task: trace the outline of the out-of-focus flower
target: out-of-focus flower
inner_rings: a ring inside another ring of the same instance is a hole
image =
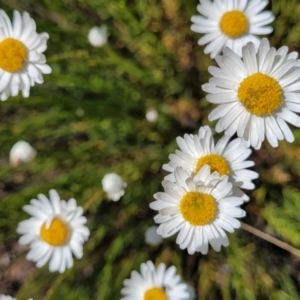
[[[157,121],[158,116],[158,112],[154,109],[150,109],[148,110],[147,110],[146,114],[146,118],[148,122],[153,122],[153,123]]]
[[[220,132],[224,131],[226,136],[232,137],[235,133],[243,140],[244,144],[248,147],[252,146],[256,149],[260,148],[262,143],[266,138],[273,147],[278,147],[278,140],[286,139],[289,143],[294,141],[294,136],[287,123],[300,127],[300,117],[296,114],[300,112],[300,63],[297,52],[288,53],[288,47],[284,46],[277,50],[269,45],[269,41],[265,38],[261,40],[257,52],[252,41],[243,47],[242,59],[234,52],[230,48],[225,48],[223,56],[218,56],[216,60],[220,67],[210,67],[208,70],[213,76],[207,84],[202,85],[202,89],[208,93],[207,100],[210,102],[218,105],[208,116],[210,121],[219,120],[216,126],[216,131]]]
[[[101,47],[107,43],[107,30],[106,26],[102,26],[100,27],[94,26],[96,27],[91,28],[88,34],[88,39],[92,46],[97,47]]]
[[[163,181],[165,192],[156,193],[154,197],[157,201],[151,202],[149,207],[159,212],[154,219],[156,223],[160,224],[157,231],[164,239],[178,233],[176,241],[182,250],[187,248],[189,254],[200,252],[207,255],[209,243],[215,251],[220,251],[222,245],[226,247],[229,243],[228,237],[224,230],[231,232],[240,227],[240,222],[235,218],[240,218],[245,216],[245,212],[239,206],[243,203],[243,199],[234,194],[232,188],[232,183],[228,182],[228,177],[225,175],[221,176],[218,172],[211,173],[209,165],[204,165],[196,175],[192,177],[181,167],[176,168],[174,174],[176,181],[175,183],[167,180]]]
[[[12,148],[9,155],[9,159],[12,166],[17,166],[21,163],[24,163],[29,162],[34,159],[36,155],[36,151],[30,144],[26,142],[21,140],[22,141],[18,141]]]
[[[162,236],[158,235],[157,232],[157,226],[152,226],[147,229],[145,233],[145,242],[150,245],[152,246],[156,246],[162,243],[163,239]]]
[[[161,263],[156,270],[154,265],[150,260],[146,263],[141,263],[141,274],[135,271],[131,272],[131,279],[124,279],[124,287],[121,291],[121,293],[124,297],[120,300],[151,300],[155,299],[166,300],[189,300],[189,294],[187,290],[187,284],[180,282],[180,276],[176,274],[176,268],[173,266],[167,269],[166,268],[165,264]]]
[[[79,260],[83,255],[83,244],[88,238],[90,233],[88,228],[84,225],[87,219],[83,216],[83,208],[76,205],[76,200],[72,198],[68,201],[61,200],[59,196],[55,190],[50,190],[49,195],[50,201],[44,194],[39,194],[37,198],[30,201],[30,205],[24,205],[23,210],[32,216],[30,219],[20,222],[17,228],[17,232],[22,235],[19,240],[19,244],[23,245],[30,244],[30,250],[26,257],[28,260],[36,262],[36,266],[39,268],[43,266],[50,260],[49,268],[50,272],[57,272],[63,273],[66,268],[71,268],[73,264],[72,252]]]
[[[118,201],[125,193],[125,188],[127,187],[127,183],[123,181],[122,177],[119,175],[115,173],[108,173],[103,177],[102,182],[103,189],[107,194],[108,198],[113,201]]]
[[[222,50],[226,46],[232,49],[241,57],[242,52],[242,47],[248,42],[252,41],[257,49],[259,42],[257,35],[262,35],[271,33],[274,29],[271,27],[266,25],[270,24],[275,18],[271,11],[266,11],[262,12],[263,8],[268,5],[268,0],[213,0],[212,2],[209,0],[200,0],[200,4],[196,8],[202,16],[193,16],[191,20],[194,23],[191,27],[191,31],[202,33],[205,35],[197,41],[201,45],[207,44],[204,50],[205,55],[210,53],[211,58],[215,58]]]
[[[30,87],[35,85],[35,82],[39,84],[43,83],[43,78],[42,74],[47,74],[51,73],[51,69],[46,63],[46,59],[43,53],[47,48],[47,41],[50,36],[46,33],[37,34],[36,30],[36,26],[35,22],[26,11],[21,14],[15,10],[14,13],[13,23],[4,11],[0,9],[0,95],[0,99],[3,101],[7,99],[10,95],[16,96],[21,90],[23,97],[29,97]]]

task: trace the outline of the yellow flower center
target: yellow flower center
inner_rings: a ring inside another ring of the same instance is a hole
[[[44,223],[41,228],[40,233],[41,238],[46,242],[51,245],[54,246],[61,246],[65,244],[68,240],[70,235],[70,230],[68,225],[64,222],[58,218],[54,218],[51,223],[49,227],[50,228],[46,228],[46,224]]]
[[[187,192],[181,200],[180,205],[180,210],[182,214],[184,219],[192,225],[199,226],[207,224],[211,222],[215,217],[217,211],[217,207],[215,199],[211,195],[207,194],[203,194],[198,192]]]
[[[144,300],[168,300],[167,296],[163,289],[161,288],[151,288],[146,291],[144,295]]]
[[[238,98],[248,112],[258,116],[266,115],[270,115],[277,109],[281,106],[283,102],[282,100],[283,96],[281,87],[275,79],[270,77],[267,75],[259,73],[255,73],[242,81],[238,89]]]
[[[230,174],[230,170],[226,161],[223,157],[217,154],[209,154],[207,155],[202,157],[198,159],[197,164],[196,163],[194,174],[196,175],[199,171],[204,165],[209,165],[211,169],[211,172],[217,171],[220,175],[228,175]]]
[[[240,11],[236,10],[232,10],[234,11],[229,11],[224,14],[221,19],[220,23],[220,27],[223,33],[230,37],[231,38],[236,38],[242,35],[248,31],[248,21],[244,13]]]
[[[23,67],[24,66],[27,55],[27,50],[23,43],[15,39],[11,38],[7,38],[1,42],[0,43],[0,68],[5,71],[10,72],[16,72],[20,71]]]

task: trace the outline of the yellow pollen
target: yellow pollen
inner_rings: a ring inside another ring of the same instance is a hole
[[[281,106],[283,102],[282,100],[283,96],[281,87],[275,79],[270,77],[267,75],[259,73],[255,73],[242,81],[238,89],[238,99],[244,106],[247,111],[257,116],[270,115],[277,109]]]
[[[146,291],[144,295],[144,300],[168,300],[167,296],[163,289],[161,288],[151,288]]]
[[[70,233],[69,226],[64,222],[58,218],[54,218],[51,223],[49,227],[50,228],[46,228],[46,224],[44,223],[41,228],[40,233],[41,238],[46,242],[51,245],[54,246],[61,246],[65,244],[68,241]]]
[[[230,174],[230,170],[226,161],[223,157],[217,154],[209,154],[207,155],[202,157],[198,159],[197,164],[196,163],[194,174],[196,175],[199,171],[204,165],[209,165],[211,169],[211,172],[217,171],[220,175],[228,175]]]
[[[19,72],[23,67],[25,63],[25,61],[27,57],[27,50],[23,43],[15,39],[11,38],[8,38],[0,42],[0,68],[5,71],[13,73],[14,72]]]
[[[217,206],[215,200],[212,196],[208,194],[204,194],[197,192],[187,192],[181,200],[180,205],[180,210],[184,219],[192,225],[199,226],[205,225],[211,222],[215,218],[217,210]]]
[[[236,38],[242,35],[248,31],[248,21],[244,13],[240,11],[236,10],[232,10],[234,11],[229,11],[224,14],[221,19],[220,24],[220,28],[224,34],[225,34],[231,38]]]

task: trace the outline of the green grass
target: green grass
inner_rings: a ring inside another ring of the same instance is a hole
[[[218,253],[212,250],[205,256],[198,254],[190,256],[176,245],[175,238],[166,239],[160,247],[148,247],[144,241],[144,231],[153,224],[154,211],[148,209],[154,193],[162,189],[161,181],[165,175],[161,168],[176,147],[175,138],[186,133],[195,133],[201,125],[209,124],[207,117],[213,106],[206,101],[201,86],[210,77],[206,69],[214,63],[196,43],[200,35],[190,31],[190,16],[196,14],[197,1],[171,0],[115,0],[111,1],[103,0],[7,0],[0,2],[3,9],[12,16],[12,9],[25,10],[36,20],[38,32],[47,31],[50,35],[46,56],[53,73],[44,77],[45,83],[32,88],[30,98],[14,97],[0,104],[0,250],[16,243],[19,236],[16,232],[16,225],[29,216],[22,211],[22,206],[41,193],[48,194],[49,189],[55,188],[63,199],[74,197],[85,210],[91,235],[84,247],[84,258],[75,261],[74,267],[61,275],[48,272],[48,267],[34,270],[15,291],[19,300],[35,299],[98,300],[118,300],[124,279],[129,277],[132,270],[139,270],[140,264],[148,259],[176,266],[179,274],[198,291],[198,299],[279,299],[298,299],[300,291],[300,261],[287,252],[240,229],[230,236],[230,246]],[[252,198],[244,207],[248,215],[243,221],[300,249],[299,185],[300,167],[300,130],[293,129],[296,139],[292,145],[282,141],[276,150],[265,143],[260,151],[253,151],[252,158],[256,163],[255,170],[260,173],[260,179],[256,181],[257,190],[249,194]],[[299,51],[300,42],[300,6],[296,0],[272,0],[269,7],[275,15],[274,32],[269,38],[272,46],[288,45],[291,50]],[[32,162],[13,169],[7,161],[11,146],[20,139],[30,142],[38,151],[37,158]],[[120,174],[128,184],[125,195],[121,201],[115,203],[107,200],[101,185],[102,176],[111,171]],[[103,24],[108,27],[109,43],[102,48],[94,48],[86,41],[89,28]],[[0,275],[25,260],[26,250],[11,258],[10,264],[0,269]],[[159,113],[157,124],[149,124],[145,119],[145,110],[154,107]],[[80,109],[84,114],[77,114]]]

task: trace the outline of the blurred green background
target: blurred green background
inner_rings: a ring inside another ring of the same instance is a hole
[[[190,31],[190,17],[196,14],[197,0],[111,0],[8,0],[0,2],[2,8],[12,17],[12,10],[27,11],[36,22],[38,32],[48,32],[50,36],[46,53],[48,63],[53,69],[52,75],[44,75],[45,83],[32,88],[30,98],[12,97],[1,104],[0,115],[0,293],[10,294],[21,300],[33,299],[100,300],[118,300],[124,279],[129,277],[132,270],[139,270],[140,264],[149,259],[157,263],[174,264],[182,278],[197,290],[197,299],[299,299],[300,287],[300,265],[299,258],[241,229],[230,235],[230,246],[217,253],[211,250],[207,256],[199,254],[190,256],[176,245],[175,238],[166,239],[161,246],[153,247],[144,244],[144,231],[153,224],[155,212],[148,209],[154,193],[161,190],[161,181],[165,175],[160,166],[168,161],[168,155],[176,149],[175,137],[187,133],[196,133],[199,126],[209,124],[207,117],[213,106],[206,101],[200,86],[210,78],[206,68],[214,63],[197,44],[200,35]],[[91,235],[84,247],[84,258],[75,261],[74,267],[61,275],[48,272],[48,266],[37,270],[25,258],[28,248],[18,246],[17,224],[29,216],[22,211],[22,206],[41,193],[47,194],[50,188],[55,188],[63,199],[74,197],[85,210]],[[276,150],[265,143],[260,151],[254,151],[251,158],[256,162],[255,170],[261,174],[256,182],[258,189],[250,193],[251,201],[243,206],[248,216],[242,221],[300,249],[300,199],[299,194],[300,158],[300,130],[293,129],[296,139],[292,145],[282,141]],[[268,7],[275,14],[274,33],[269,37],[272,46],[288,45],[291,50],[298,51],[300,46],[300,4],[295,0],[273,0]],[[118,203],[109,201],[102,189],[101,180],[108,172],[119,173],[128,184],[125,195]],[[39,153],[34,161],[14,168],[9,165],[8,156],[11,148],[19,139],[29,142]],[[94,48],[87,41],[89,28],[104,24],[108,27],[108,42],[103,48]],[[155,108],[160,113],[156,123],[149,123],[144,117],[148,108]]]

